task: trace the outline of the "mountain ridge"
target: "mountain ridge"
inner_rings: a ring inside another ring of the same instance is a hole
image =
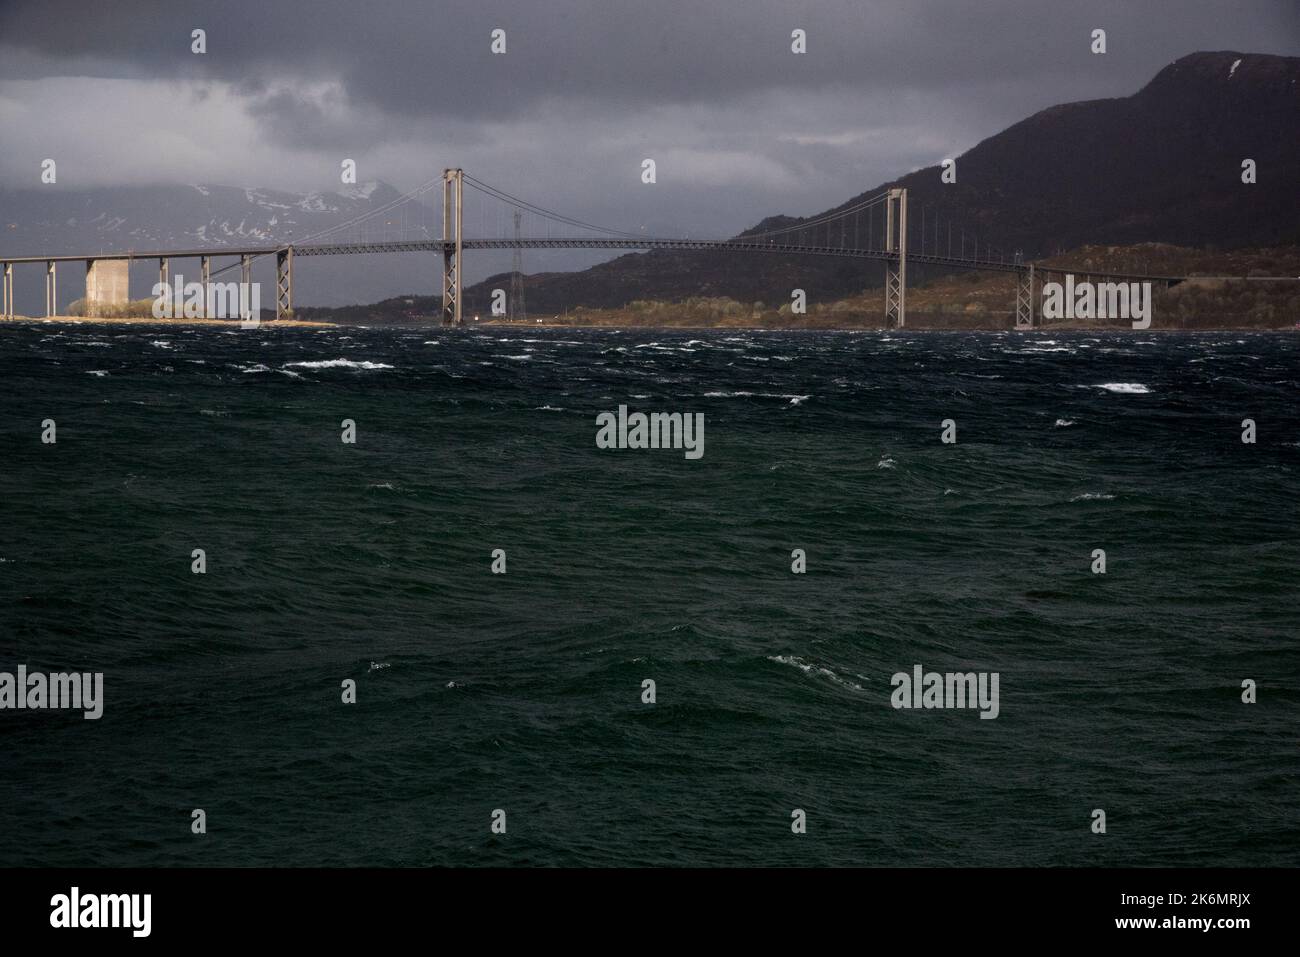
[[[737,237],[828,216],[891,187],[908,188],[911,223],[918,223],[921,207],[932,206],[998,242],[1008,253],[1018,249],[1032,259],[1091,244],[1163,243],[1200,248],[1275,247],[1300,242],[1300,58],[1230,51],[1188,53],[1164,67],[1130,96],[1068,102],[1047,107],[978,142],[956,157],[957,184],[942,184],[938,164],[917,169],[806,217],[769,216]],[[810,257],[657,250],[623,256],[580,272],[525,279],[528,307],[550,312],[577,305],[607,309],[641,298],[679,299],[697,295],[784,302],[795,287],[829,299],[881,284],[881,267]],[[485,311],[492,288],[500,288],[510,274],[498,274],[465,290],[466,306]],[[1241,160],[1256,160],[1259,180],[1251,186],[1241,182]]]
[[[941,184],[938,164],[916,169],[806,217],[768,214],[738,237],[810,222],[893,187],[907,187],[913,230],[931,208],[1031,259],[1091,244],[1165,243],[1196,248],[1277,247],[1300,242],[1300,58],[1219,50],[1189,54],[1165,66],[1133,95],[1050,105],[982,140],[956,157],[957,184]],[[72,190],[63,186],[0,190],[0,256],[55,252],[77,255],[159,248],[223,247],[298,241],[382,206],[400,195],[393,186],[377,179],[334,191],[298,192],[221,184],[173,184]],[[747,301],[785,302],[794,287],[826,301],[881,284],[880,264],[814,257],[657,250],[623,255],[582,271],[534,274],[524,279],[528,306],[540,314],[578,306],[614,308],[634,300],[721,296]],[[390,299],[394,290],[436,286],[437,264],[395,256],[333,257],[327,266],[303,261],[300,298],[329,306]],[[509,286],[509,273],[498,273],[465,289],[465,310],[489,314],[492,290]],[[24,278],[18,285],[19,309],[40,309],[41,286]],[[1258,165],[1258,183],[1241,184],[1240,163],[1250,157]],[[132,283],[152,282],[149,263],[132,266]],[[60,282],[61,300],[75,299],[74,283]],[[935,271],[913,266],[909,278],[917,283]],[[426,236],[438,229],[436,210],[428,210]],[[426,296],[418,308],[436,314],[436,297]],[[384,238],[383,221],[366,224],[374,238]]]

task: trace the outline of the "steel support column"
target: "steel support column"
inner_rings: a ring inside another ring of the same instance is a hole
[[[211,301],[210,296],[210,256],[205,255],[200,257],[201,274],[202,300],[203,303],[201,313],[204,318],[209,318],[208,315]]]
[[[903,328],[905,323],[906,269],[907,243],[907,189],[890,189],[887,200],[886,231],[886,252],[897,252],[897,261],[887,261],[885,283],[885,326],[892,328]]]
[[[1034,267],[1031,263],[1028,267],[1017,270],[1017,283],[1015,325],[1016,329],[1034,329],[1036,322],[1035,293],[1035,280]]]
[[[443,180],[443,255],[444,261],[442,291],[442,324],[447,325],[462,325],[462,283],[461,276],[463,200],[463,169],[444,169]]]
[[[249,321],[251,317],[251,256],[247,254],[241,254],[241,281],[239,297],[239,316],[242,321]]]
[[[56,262],[48,259],[46,277],[46,317],[52,317],[57,309],[57,289]]]
[[[291,246],[277,251],[277,276],[276,319],[292,318],[292,296],[293,276],[292,272],[293,256],[293,250]]]

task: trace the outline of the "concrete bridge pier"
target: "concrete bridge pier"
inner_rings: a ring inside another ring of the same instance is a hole
[[[53,317],[57,309],[57,293],[56,260],[46,260],[46,281],[45,285],[46,303],[46,317]]]
[[[442,325],[462,325],[462,286],[461,271],[463,207],[463,169],[447,169],[443,172],[443,240]]]
[[[3,265],[3,309],[2,318],[9,319],[14,318],[14,296],[12,263],[6,262]]]
[[[129,302],[129,259],[99,259],[87,258],[86,263],[85,286],[85,301],[87,314],[102,315],[101,309],[105,307],[125,307]]]
[[[905,322],[907,232],[907,189],[890,189],[886,203],[886,226],[885,251],[897,253],[897,260],[886,261],[885,296],[885,314],[886,326],[892,328],[904,328]]]
[[[276,252],[277,274],[276,307],[276,319],[292,317],[292,293],[293,279],[292,275],[293,253],[293,247],[286,247]]]

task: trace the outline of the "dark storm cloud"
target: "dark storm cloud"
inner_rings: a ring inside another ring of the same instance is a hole
[[[1300,42],[1300,5],[1291,0],[1096,0],[1085,3],[1047,3],[1042,0],[910,0],[906,2],[751,0],[548,0],[409,2],[259,2],[8,0],[0,9],[0,42],[40,55],[49,71],[74,60],[130,75],[181,78],[207,74],[250,90],[277,80],[339,80],[352,104],[403,118],[450,115],[501,121],[536,110],[547,98],[581,99],[595,110],[630,110],[668,103],[721,102],[765,89],[809,90],[841,85],[857,89],[939,90],[996,79],[1016,81],[1044,96],[1079,99],[1079,75],[1097,96],[1128,92],[1173,58],[1200,48],[1295,53]],[[1109,50],[1102,70],[1086,40],[1095,26],[1108,30]],[[196,26],[207,30],[208,55],[191,55],[188,36]],[[507,31],[508,55],[491,55],[488,35],[497,26]],[[790,54],[790,32],[797,27],[808,31],[808,54]],[[293,113],[292,102],[274,101],[261,106],[270,116],[277,102]]]
[[[156,182],[212,182],[297,189],[337,189],[341,160],[355,158],[361,179],[381,178],[408,190],[452,164],[586,220],[665,235],[728,235],[774,213],[809,214],[911,170],[960,153],[1026,115],[1056,103],[1133,93],[1170,61],[1199,49],[1300,54],[1300,4],[1293,0],[978,0],[463,0],[398,2],[266,0],[0,0],[0,184],[37,187],[42,158],[58,157],[61,188]],[[638,179],[645,156],[658,162],[658,186],[647,189]],[[497,27],[507,30],[507,55],[489,52],[490,34]],[[1093,28],[1108,31],[1107,55],[1088,51]],[[207,31],[207,54],[190,53],[191,30]],[[790,33],[807,30],[808,53],[790,53]]]

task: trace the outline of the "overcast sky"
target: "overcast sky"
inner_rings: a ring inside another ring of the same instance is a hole
[[[7,186],[37,185],[42,158],[57,158],[60,187],[160,182],[217,183],[302,190],[338,188],[341,159],[356,159],[359,179],[383,179],[405,191],[436,176],[444,165],[461,165],[482,180],[580,217],[625,228],[729,234],[773,213],[809,214],[914,168],[960,153],[1019,119],[1054,103],[1131,94],[1177,57],[1201,49],[1300,54],[1300,4],[1295,0],[643,0],[208,0],[0,0],[0,174]],[[657,185],[640,183],[641,160],[657,161]],[[1107,30],[1107,54],[1090,53],[1090,32]],[[489,52],[493,28],[506,30],[507,54]],[[807,54],[791,53],[791,30],[807,31]],[[207,31],[207,54],[191,53],[193,29]]]

